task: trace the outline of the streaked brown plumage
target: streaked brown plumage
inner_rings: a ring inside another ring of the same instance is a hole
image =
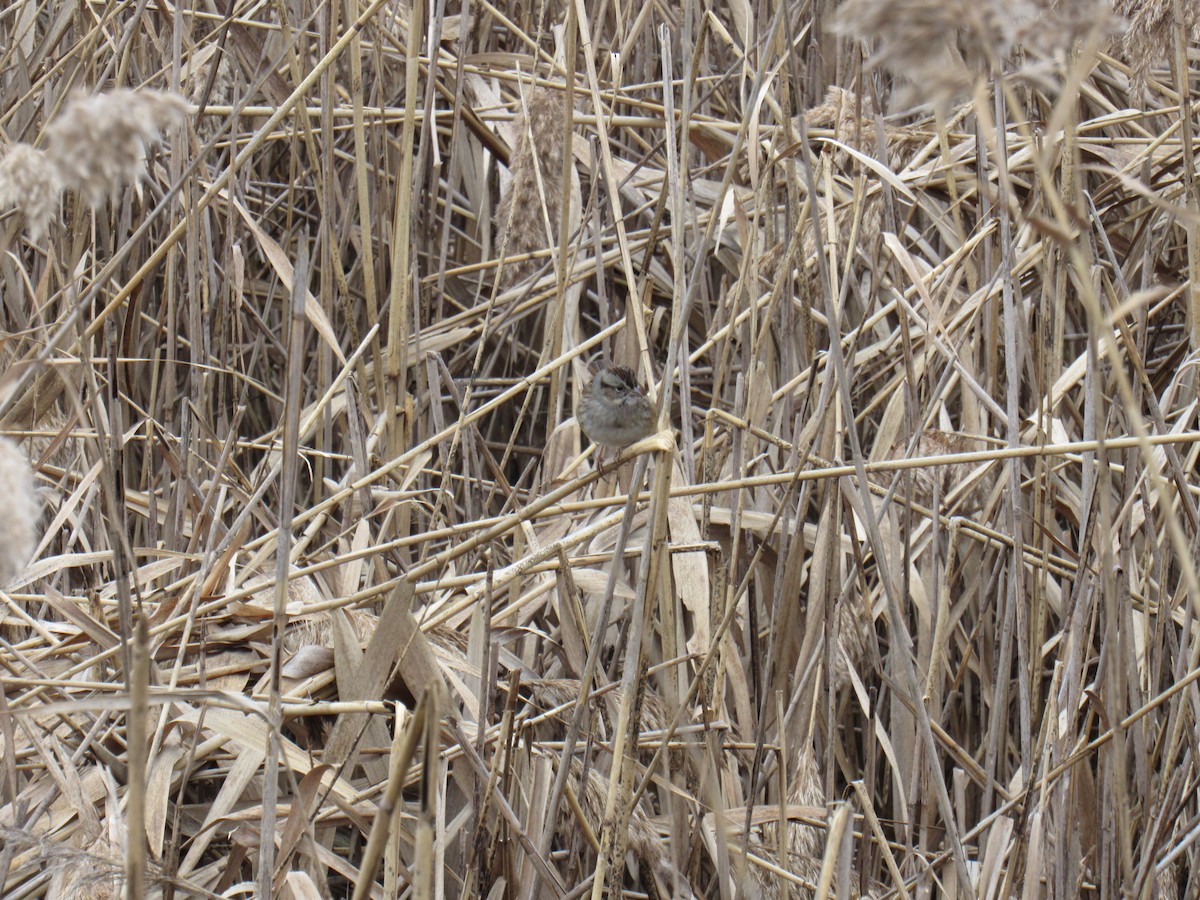
[[[633,371],[626,367],[603,365],[596,372],[577,409],[577,418],[585,434],[598,445],[605,447],[624,447],[653,433],[655,422],[654,409]]]

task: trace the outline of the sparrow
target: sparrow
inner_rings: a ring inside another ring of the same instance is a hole
[[[602,447],[621,448],[652,434],[655,424],[654,409],[644,390],[639,384],[636,374],[629,368],[603,364],[595,370],[591,383],[583,395],[576,414],[583,431],[594,442]]]

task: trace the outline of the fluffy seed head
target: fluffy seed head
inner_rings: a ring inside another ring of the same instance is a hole
[[[848,0],[838,9],[837,31],[877,43],[878,49],[871,62],[912,85],[911,100],[944,105],[969,93],[976,81],[996,74],[995,67],[1019,45],[1042,59],[1064,58],[1076,39],[1093,28],[1106,26],[1111,10],[1110,0]]]
[[[576,759],[571,761],[572,786],[579,796],[581,807],[594,830],[598,834],[605,819],[606,800],[609,789],[609,779],[592,768],[588,769],[586,783],[582,783],[584,766]],[[662,869],[665,861],[661,842],[651,820],[640,805],[629,810],[628,827],[628,847],[639,860],[655,869]],[[571,827],[564,816],[564,828]]]
[[[528,92],[520,113],[514,122],[515,144],[510,163],[512,179],[502,196],[497,215],[497,224],[506,256],[516,256],[544,250],[550,247],[552,234],[547,234],[546,221],[556,230],[562,206],[561,181],[564,158],[563,123],[567,111],[563,92],[548,88],[537,88]],[[536,259],[505,265],[501,283],[504,288],[518,283],[540,269],[545,260]]]
[[[13,442],[5,438],[0,438],[0,497],[6,498],[7,505],[4,514],[0,518],[0,585],[4,585],[22,571],[28,563],[36,545],[40,508],[32,472],[24,454]]]
[[[176,95],[157,91],[135,91],[123,89],[103,94],[79,97],[69,103],[59,118],[46,129],[46,153],[57,167],[64,187],[79,191],[91,206],[96,207],[126,184],[136,184],[145,176],[146,148],[159,142],[163,130],[181,119],[187,109],[186,101]]]
[[[1179,6],[1182,21],[1176,22],[1173,0],[1115,0],[1116,12],[1127,19],[1128,26],[1118,43],[1117,51],[1129,61],[1132,70],[1131,83],[1134,100],[1140,100],[1144,91],[1150,67],[1155,61],[1169,57],[1174,53],[1176,29],[1183,28],[1185,40],[1195,40],[1200,29],[1200,8],[1195,3],[1183,2]]]
[[[913,499],[925,506],[932,506],[936,495],[940,505],[946,505],[954,494],[959,494],[958,502],[967,509],[974,509],[983,499],[990,487],[992,479],[990,472],[976,473],[979,464],[957,463],[951,465],[916,469],[913,474]],[[982,450],[986,448],[986,442],[968,435],[962,435],[931,428],[921,435],[915,455],[923,457],[957,454]],[[960,489],[969,482],[973,482],[973,487],[966,491]]]
[[[119,847],[114,847],[105,836],[101,836],[85,851],[67,847],[55,848],[54,852],[43,858],[42,862],[53,874],[47,897],[51,898],[86,897],[90,900],[116,900],[124,896],[124,879],[121,866],[122,852]]]
[[[230,52],[218,52],[216,45],[209,45],[194,55],[182,71],[181,91],[191,102],[198,105],[203,101],[205,107],[234,105],[237,88],[237,69]],[[221,130],[226,120],[209,112],[198,118],[195,127],[200,141],[207,142]],[[211,89],[205,93],[211,82]]]
[[[44,152],[24,143],[18,143],[11,147],[0,159],[0,208],[17,207],[24,211],[30,232],[35,240],[39,240],[45,232],[45,228],[57,209],[59,196],[62,188],[61,176],[54,161]]]

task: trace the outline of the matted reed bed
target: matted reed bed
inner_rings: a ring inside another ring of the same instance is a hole
[[[0,11],[0,425],[0,603],[0,895],[7,897],[1196,897],[1200,580],[1197,576],[1200,208],[1195,169],[1196,14],[1188,2],[861,0],[773,3],[472,2],[187,0],[181,3],[10,0]],[[656,408],[650,436],[599,457],[573,415],[595,365],[628,366]]]

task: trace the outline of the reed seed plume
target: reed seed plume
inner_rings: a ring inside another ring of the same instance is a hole
[[[835,30],[873,43],[872,65],[886,68],[893,76],[908,84],[910,100],[943,106],[969,95],[978,81],[999,74],[1003,60],[1019,46],[1046,58],[1064,55],[1087,28],[1104,27],[1111,9],[1106,0],[882,0],[847,0],[838,10]]]
[[[838,86],[830,86],[821,103],[804,112],[808,127],[832,130],[836,140],[871,156],[875,155],[878,142],[875,109],[870,97]],[[897,170],[902,167],[913,147],[918,145],[926,138],[911,128],[883,122],[884,149],[889,166]],[[860,162],[839,149],[835,157],[840,169],[857,172],[863,168]],[[822,145],[822,152],[829,148]]]
[[[0,208],[16,207],[24,211],[28,229],[35,242],[41,239],[51,218],[57,211],[59,198],[62,188],[60,172],[52,159],[44,152],[28,144],[18,143],[9,148],[0,158]]]
[[[514,124],[515,145],[511,159],[511,180],[502,195],[497,214],[498,234],[497,245],[503,249],[506,256],[518,256],[546,250],[552,245],[562,207],[561,177],[564,157],[563,122],[567,110],[563,91],[538,86],[528,91]],[[508,287],[523,280],[542,268],[545,258],[505,263],[501,287]]]
[[[950,465],[918,469],[913,474],[914,500],[926,506],[931,506],[936,498],[940,504],[944,504],[954,495],[958,496],[960,502],[968,506],[979,501],[993,480],[991,471],[976,472],[977,466],[967,463],[955,463]],[[975,452],[985,448],[985,441],[966,435],[961,435],[930,428],[920,437],[915,456],[935,456]]]
[[[113,846],[106,836],[99,836],[87,850],[74,850],[62,847],[51,849],[42,861],[52,874],[47,896],[48,900],[78,900],[85,897],[89,900],[117,900],[124,896],[125,881],[122,869],[122,856],[120,848]]]
[[[986,70],[989,57],[1005,56],[1011,49],[1013,36],[994,0],[979,3],[963,0],[849,0],[839,8],[836,28],[840,31],[873,43],[875,47],[870,63],[883,67],[924,94],[920,99],[942,105],[970,93],[973,84]],[[1018,3],[1013,16],[1028,15],[1028,3]]]
[[[838,140],[859,149],[871,146],[874,130],[874,108],[870,98],[838,86],[831,86],[827,90],[822,103],[807,110],[805,114],[809,126],[833,130]]]
[[[183,93],[192,103],[197,104],[204,100],[207,105],[230,105],[233,99],[236,86],[235,67],[230,51],[220,52],[216,46],[210,46],[192,58],[184,69],[181,88]]]
[[[96,208],[123,186],[139,183],[145,175],[147,149],[159,142],[165,129],[181,121],[188,107],[182,97],[164,92],[121,89],[106,93],[80,97],[71,101],[56,120],[46,130],[46,152],[56,168],[64,188],[78,191],[90,206]]]
[[[0,587],[6,584],[24,569],[29,562],[36,545],[40,512],[40,503],[36,492],[33,474],[23,451],[9,439],[0,437],[0,497],[6,498],[7,508],[4,515],[0,517]]]
[[[181,81],[181,91],[190,102],[198,107],[202,104],[204,110],[216,106],[232,106],[235,101],[238,84],[236,63],[233,58],[231,49],[221,52],[213,45],[194,55],[184,68]],[[211,114],[197,115],[195,128],[200,140],[206,142],[221,130],[225,120]]]
[[[1154,63],[1173,58],[1177,29],[1183,29],[1187,39],[1194,41],[1200,28],[1200,6],[1192,2],[1178,3],[1181,19],[1177,21],[1175,13],[1176,5],[1170,0],[1116,0],[1115,11],[1125,18],[1128,24],[1117,43],[1119,52],[1129,62],[1131,69],[1131,86],[1133,98],[1141,104],[1150,68]]]
[[[656,875],[667,884],[671,882],[673,871],[671,865],[664,852],[663,843],[650,818],[640,804],[629,809],[626,835],[628,849],[647,869],[646,875],[648,879]],[[595,834],[599,835],[604,824],[607,798],[610,788],[610,779],[593,768],[588,768],[586,784],[583,784],[583,766],[577,759],[571,762],[571,784],[580,800],[580,805],[589,824]],[[578,826],[571,822],[569,808],[564,804],[563,820],[559,824],[566,834],[577,830]],[[681,884],[685,897],[691,897],[690,887],[685,882]]]
[[[181,121],[189,106],[182,98],[168,92],[121,90],[73,99],[45,132],[45,149],[39,149],[26,144],[16,144],[0,157],[0,207],[18,207],[24,211],[31,236],[39,241],[55,213],[60,194],[65,190],[77,191],[93,209],[127,185],[137,185],[146,175],[147,148],[158,143],[166,128]]]

